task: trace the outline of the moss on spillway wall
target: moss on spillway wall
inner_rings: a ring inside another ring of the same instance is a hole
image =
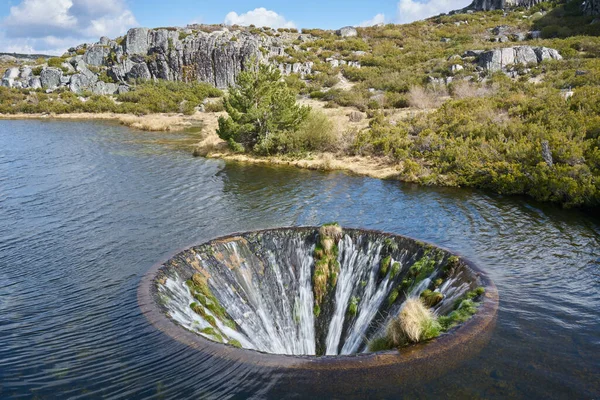
[[[387,326],[399,315],[407,298],[420,298],[438,316],[444,332],[462,323],[475,313],[482,293],[472,296],[482,284],[480,277],[464,261],[445,250],[405,237],[366,230],[342,229],[335,224],[319,228],[285,228],[239,234],[215,240],[183,251],[162,264],[153,281],[153,295],[162,313],[175,323],[200,336],[216,342],[272,354],[311,355],[339,355],[368,352],[370,342],[385,335]]]

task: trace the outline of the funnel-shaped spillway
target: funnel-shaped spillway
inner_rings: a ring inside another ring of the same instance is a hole
[[[398,317],[407,299],[420,297],[437,316],[444,318],[448,328],[465,320],[456,317],[458,304],[481,285],[478,275],[464,262],[447,251],[405,237],[364,230],[344,229],[327,237],[320,228],[285,228],[240,234],[215,240],[183,251],[162,265],[154,279],[154,296],[161,309],[172,321],[209,340],[274,354],[307,355],[344,355],[369,351],[369,343],[374,339],[383,336],[390,321]]]

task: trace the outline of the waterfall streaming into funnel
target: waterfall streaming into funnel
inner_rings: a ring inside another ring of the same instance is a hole
[[[450,312],[454,301],[477,285],[476,279],[464,264],[449,265],[450,253],[407,238],[368,231],[346,229],[336,246],[337,258],[340,265],[338,280],[328,286],[320,308],[316,307],[313,284],[315,269],[315,247],[319,240],[318,228],[288,228],[249,233],[220,239],[189,249],[165,263],[157,278],[158,301],[170,318],[185,328],[211,340],[272,354],[308,355],[323,354],[329,355],[352,354],[366,350],[369,340],[381,334],[390,320],[398,315],[406,298],[419,295],[429,287],[443,294],[443,300],[433,308],[438,313]]]

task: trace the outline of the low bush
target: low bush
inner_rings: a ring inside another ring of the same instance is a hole
[[[331,151],[336,149],[338,144],[338,138],[333,129],[333,124],[324,113],[314,110],[312,110],[296,130],[288,131],[283,131],[271,136],[257,149],[260,153],[267,154],[302,153],[316,151]]]

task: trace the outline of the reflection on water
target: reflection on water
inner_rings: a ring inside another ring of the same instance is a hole
[[[104,397],[109,398],[257,398],[306,397],[314,389],[309,378],[289,376],[282,372],[220,360],[189,349],[150,327],[138,309],[135,290],[142,275],[159,259],[183,246],[233,232],[289,225],[315,225],[334,220],[348,226],[379,229],[408,235],[455,250],[487,269],[498,287],[501,299],[497,325],[490,342],[478,357],[440,378],[416,388],[408,382],[389,382],[382,378],[379,390],[366,392],[346,382],[328,381],[330,393],[322,391],[312,397],[381,397],[590,398],[599,397],[600,310],[600,228],[597,220],[580,212],[468,190],[426,188],[335,173],[328,174],[294,169],[246,166],[193,158],[187,152],[163,145],[164,134],[140,133],[120,126],[90,122],[4,121],[0,123],[0,398]]]

